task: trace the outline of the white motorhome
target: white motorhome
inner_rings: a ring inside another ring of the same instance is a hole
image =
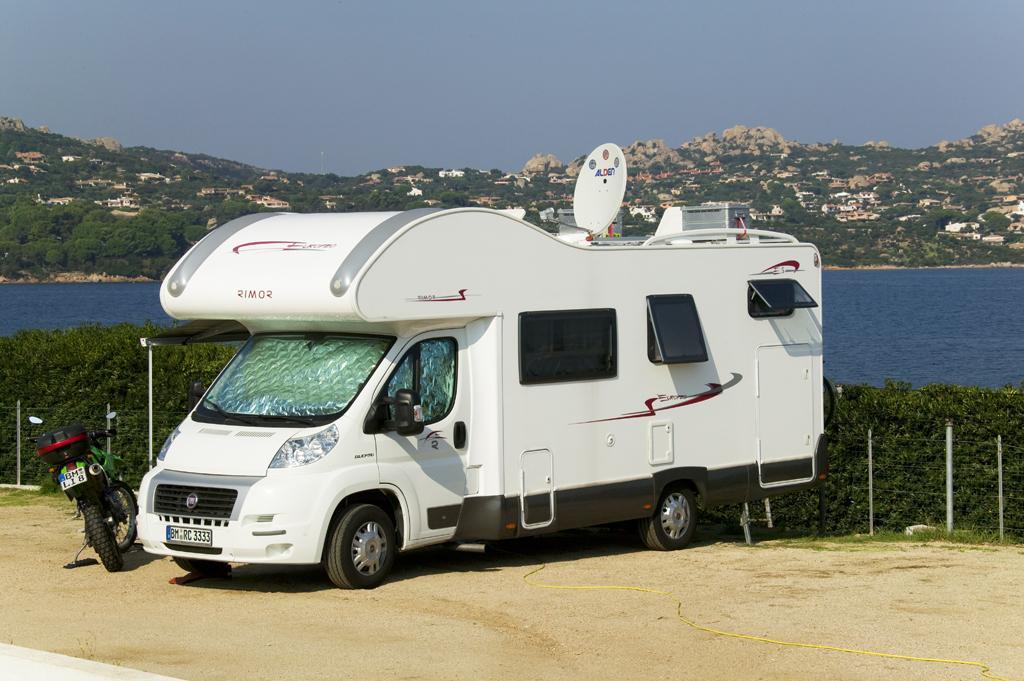
[[[211,232],[180,260],[161,286],[161,305],[174,318],[200,320],[167,332],[179,340],[248,337],[193,411],[171,434],[141,486],[139,535],[147,552],[175,557],[186,569],[210,571],[225,562],[323,564],[332,581],[342,587],[372,587],[384,580],[398,552],[449,541],[490,541],[635,519],[651,549],[682,549],[693,535],[698,507],[747,501],[813,486],[826,474],[822,387],[821,260],[815,247],[780,233],[728,229],[685,232],[664,221],[658,235],[646,241],[561,239],[500,210],[465,209],[343,214],[258,214],[237,219]]]

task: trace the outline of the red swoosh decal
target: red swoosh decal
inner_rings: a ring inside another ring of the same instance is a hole
[[[255,242],[249,242],[237,245],[231,251],[239,255],[240,249],[252,246],[272,245],[285,244],[291,245],[299,242],[291,241],[259,241]]]
[[[682,401],[665,406],[657,407],[653,405],[662,398],[656,396],[645,400],[645,410],[627,413],[620,416],[579,422],[570,425],[587,424],[650,417],[660,412],[696,404],[710,399],[722,393],[726,389],[736,385],[743,376],[734,372],[731,379],[725,384],[713,383],[707,383],[708,390],[692,396],[679,396]]]
[[[799,270],[800,264],[798,261],[792,260],[788,260],[776,264],[762,270],[762,273],[766,273],[780,268],[788,267],[792,267],[795,271]]]

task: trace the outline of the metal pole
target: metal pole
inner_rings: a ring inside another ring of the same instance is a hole
[[[21,401],[17,399],[16,406],[16,485],[21,486]]]
[[[111,420],[109,417],[111,410],[111,406],[109,402],[107,403],[106,414],[108,415],[106,419],[106,430],[109,431],[111,427]],[[111,439],[108,434],[106,438],[106,450],[109,454],[111,451]]]
[[[746,544],[752,547],[753,543],[750,528],[750,522],[749,503],[744,501],[743,506],[743,510],[741,516],[741,523],[743,530]]]
[[[765,496],[764,500],[764,504],[766,516],[767,528],[773,528],[773,522],[771,508],[769,498]]]
[[[818,488],[818,532],[819,536],[825,535],[826,525],[826,502],[825,481],[820,481]]]
[[[150,470],[153,466],[153,362],[152,345],[147,342],[148,360],[148,462]]]
[[[997,461],[998,483],[998,508],[999,530],[999,539],[1003,542],[1004,536],[1004,506],[1003,483],[1003,456],[1001,434],[997,438]]]
[[[953,530],[953,425],[952,421],[947,421],[946,426],[946,515],[947,533],[951,534]]]
[[[869,535],[873,536],[874,532],[874,516],[873,493],[873,436],[872,429],[869,428],[868,435],[868,492],[869,514]]]

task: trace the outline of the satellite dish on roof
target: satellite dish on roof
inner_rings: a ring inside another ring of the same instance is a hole
[[[573,210],[576,226],[592,234],[602,233],[612,224],[621,206],[625,191],[627,178],[626,162],[622,151],[615,143],[606,143],[598,146],[585,160],[576,181],[573,203]]]

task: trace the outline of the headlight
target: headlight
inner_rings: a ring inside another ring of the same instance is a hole
[[[333,424],[327,428],[314,434],[290,439],[283,444],[274,457],[269,468],[286,468],[306,465],[318,461],[331,451],[337,444],[339,437],[338,429]]]
[[[158,461],[163,461],[165,458],[173,442],[180,433],[180,426],[174,429],[166,439],[159,452],[157,457]]]

